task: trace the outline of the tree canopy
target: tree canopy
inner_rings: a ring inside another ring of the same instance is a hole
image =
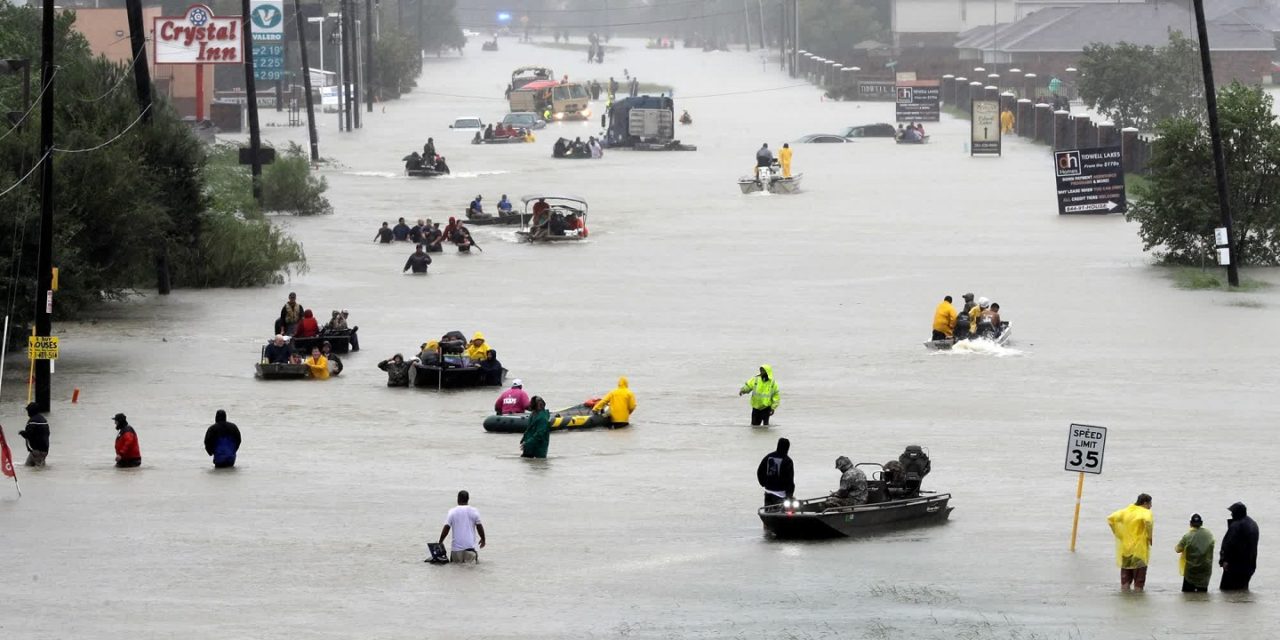
[[[1150,130],[1165,118],[1202,117],[1204,110],[1204,89],[1197,45],[1179,32],[1170,33],[1168,45],[1158,48],[1122,43],[1114,45],[1094,43],[1086,47],[1080,60],[1079,94],[1084,102],[1119,126]]]

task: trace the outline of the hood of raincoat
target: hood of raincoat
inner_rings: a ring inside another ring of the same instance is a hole
[[[835,463],[835,467],[839,470],[843,472],[848,470],[853,467],[851,460],[845,456],[841,456],[836,459]]]
[[[763,364],[759,367],[764,370],[765,373],[768,377],[770,381],[774,381],[774,374],[772,368],[769,364]]]
[[[1230,506],[1229,509],[1233,517],[1238,519],[1247,516],[1247,507],[1241,502],[1237,502]]]
[[[480,332],[475,332],[473,335],[472,340],[481,340],[481,341],[485,340],[485,339],[484,335]]]
[[[618,381],[618,387],[623,388],[628,388],[628,380],[625,376],[621,376]]]

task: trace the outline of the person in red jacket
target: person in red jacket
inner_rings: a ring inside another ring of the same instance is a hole
[[[319,335],[319,327],[311,309],[304,310],[303,319],[298,324],[294,335],[299,338],[312,337]]]
[[[123,468],[137,467],[141,465],[141,457],[139,444],[136,432],[128,423],[125,414],[117,413],[114,417],[115,427],[118,432],[115,442],[116,460],[115,466]]]

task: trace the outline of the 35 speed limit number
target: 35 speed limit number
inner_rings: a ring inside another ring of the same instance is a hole
[[[1066,454],[1065,470],[1069,471],[1100,474],[1102,470],[1107,431],[1105,427],[1076,424],[1070,424],[1068,443]]]

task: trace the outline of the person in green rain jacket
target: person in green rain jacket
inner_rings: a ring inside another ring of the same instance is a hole
[[[1182,592],[1207,592],[1211,579],[1214,560],[1215,539],[1211,532],[1202,528],[1202,517],[1198,514],[1193,514],[1190,520],[1190,529],[1180,540],[1175,547],[1175,551],[1181,554],[1180,563],[1180,572],[1184,577]]]
[[[755,376],[746,382],[740,390],[740,395],[751,393],[750,403],[752,408],[751,419],[752,426],[769,425],[769,419],[776,410],[780,401],[780,391],[775,379],[770,365],[764,363],[759,370],[759,375]]]
[[[531,458],[546,458],[549,445],[551,416],[545,407],[545,401],[539,396],[535,396],[531,399],[529,409],[530,413],[529,424],[525,431],[521,440],[522,457]]]

